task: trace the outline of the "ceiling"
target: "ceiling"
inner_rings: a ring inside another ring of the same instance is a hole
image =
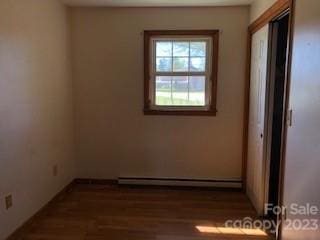
[[[64,4],[71,6],[97,6],[120,7],[153,7],[168,6],[172,7],[183,6],[230,6],[243,5],[247,5],[251,4],[253,0],[61,0]]]

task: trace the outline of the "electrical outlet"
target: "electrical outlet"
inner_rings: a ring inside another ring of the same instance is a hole
[[[59,166],[55,165],[53,167],[53,175],[55,178],[58,174],[58,167]]]
[[[12,195],[9,195],[5,197],[5,205],[7,210],[13,206],[13,202]]]

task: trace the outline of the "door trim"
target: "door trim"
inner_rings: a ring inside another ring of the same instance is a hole
[[[290,8],[291,4],[289,3],[292,1],[288,0],[278,0],[257,19],[249,26],[249,31],[251,34],[252,35],[263,27],[271,21],[280,16],[284,12],[291,9]]]
[[[284,119],[287,119],[289,97],[290,83],[292,59],[293,28],[294,22],[295,0],[278,0],[256,20],[248,27],[247,40],[246,68],[245,75],[245,86],[244,103],[245,101],[243,120],[243,140],[242,163],[242,173],[243,191],[246,192],[247,176],[247,167],[248,145],[249,108],[250,104],[250,88],[251,56],[252,38],[253,34],[259,30],[264,26],[277,18],[287,11],[289,11],[288,48],[287,53],[287,61],[285,83],[284,108]],[[279,200],[279,205],[283,206],[284,178],[284,170],[286,153],[285,150],[286,148],[287,124],[285,124],[282,131],[282,143],[280,163]],[[281,220],[280,223],[277,239],[282,239],[282,231]],[[282,221],[283,216],[280,217]]]
[[[295,6],[296,0],[290,0],[289,11],[290,11],[289,16],[288,40],[287,58],[286,75],[285,80],[284,111],[284,119],[285,123],[282,132],[281,154],[280,161],[280,167],[279,190],[279,205],[282,206],[284,202],[283,196],[284,192],[284,182],[285,172],[286,152],[287,138],[288,122],[287,122],[289,110],[290,85],[291,76],[292,56],[294,26],[295,12]],[[278,234],[277,239],[282,239],[282,229],[283,215],[277,220],[281,220],[279,226]]]
[[[246,192],[247,174],[247,167],[248,145],[249,110],[250,102],[250,95],[251,63],[251,56],[252,38],[253,34],[259,30],[270,22],[278,17],[283,13],[290,10],[290,18],[291,19],[292,12],[293,0],[279,0],[267,10],[256,20],[248,27],[247,40],[246,68],[245,73],[245,80],[244,103],[243,128],[243,135],[242,158],[242,173],[243,191]],[[289,34],[291,31],[291,25],[291,20],[290,20],[289,29]],[[291,40],[290,38],[289,45],[291,45]],[[286,95],[285,98],[287,100]]]

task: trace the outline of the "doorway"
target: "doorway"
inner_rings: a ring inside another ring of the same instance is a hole
[[[289,63],[291,56],[291,48],[292,42],[291,35],[293,1],[289,0],[280,4],[276,3],[249,26],[248,42],[247,77],[246,106],[244,130],[244,148],[243,157],[245,170],[244,175],[247,196],[249,197],[259,216],[273,219],[277,225],[276,234],[278,239],[278,231],[281,223],[282,215],[275,215],[272,211],[266,212],[266,204],[277,206],[282,206],[282,183],[283,179],[282,168],[284,161],[283,157],[286,140],[286,130],[287,118],[291,115],[286,113],[288,97],[287,98],[289,81],[288,76]]]
[[[282,153],[283,135],[283,130],[286,122],[284,118],[285,114],[285,104],[286,80],[288,57],[289,15],[288,11],[270,23],[269,62],[268,78],[269,80],[267,88],[267,122],[266,126],[267,138],[266,161],[267,165],[266,182],[267,188],[266,186],[265,201],[270,205],[275,206],[279,205],[280,182],[281,168],[280,170]],[[277,221],[277,217],[271,210],[266,215],[276,221]]]

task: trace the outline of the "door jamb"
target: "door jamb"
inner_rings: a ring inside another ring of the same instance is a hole
[[[247,174],[248,139],[249,110],[250,102],[250,90],[251,56],[252,38],[253,34],[288,10],[289,12],[289,21],[288,38],[287,61],[285,83],[284,108],[284,117],[283,115],[284,126],[282,132],[282,142],[280,162],[279,201],[279,206],[283,206],[284,178],[285,156],[287,129],[287,122],[289,102],[290,79],[292,56],[293,30],[295,3],[296,0],[278,0],[256,20],[248,27],[247,40],[246,70],[245,73],[245,89],[244,100],[245,102],[243,120],[243,140],[242,163],[242,173],[243,191],[246,192]],[[281,221],[280,222],[278,239],[281,239],[282,235]],[[284,216],[282,214],[277,220],[283,220]]]
[[[244,103],[245,101],[243,120],[243,140],[242,163],[242,171],[243,191],[246,192],[247,174],[247,166],[248,144],[248,127],[249,117],[250,95],[251,61],[251,54],[252,38],[253,34],[260,30],[263,27],[274,19],[276,18],[284,12],[290,10],[290,19],[292,15],[292,4],[293,0],[279,0],[265,12],[256,20],[248,27],[247,40],[246,68],[245,75],[245,86]],[[290,33],[291,26],[289,26],[289,31]],[[291,45],[291,41],[289,41],[289,45]]]

